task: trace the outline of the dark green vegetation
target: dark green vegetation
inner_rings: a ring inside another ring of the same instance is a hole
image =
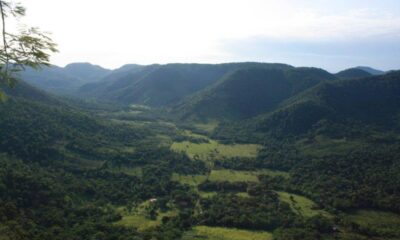
[[[195,95],[191,98],[174,108],[173,113],[179,115],[184,119],[199,119],[203,120],[222,119],[240,119],[252,117],[264,112],[270,111],[278,107],[281,102],[323,81],[335,80],[335,77],[327,72],[320,69],[310,68],[278,69],[246,68],[234,72],[215,84],[215,85]]]
[[[155,107],[167,106],[178,102],[188,95],[203,89],[217,81],[226,74],[241,68],[252,67],[271,68],[284,69],[293,67],[287,65],[281,64],[245,63],[231,63],[229,64],[219,64],[215,65],[207,64],[180,64],[154,65],[137,67],[125,72],[125,74],[116,74],[104,81],[94,84],[83,86],[79,94],[85,97],[92,98],[103,101],[108,101],[126,104],[144,104]]]
[[[20,77],[27,82],[32,85],[50,92],[63,95],[70,95],[83,85],[91,82],[95,82],[100,80],[109,74],[112,71],[98,66],[87,63],[74,63],[70,64],[63,68],[55,66],[43,66],[41,72],[31,68],[27,68],[25,71],[21,72]]]
[[[351,75],[338,77],[320,69],[299,68],[278,64],[239,63],[214,65],[186,64],[154,65],[148,66],[128,65],[109,73],[103,79],[80,88],[79,95],[90,100],[104,98],[105,102],[90,102],[57,98],[22,82],[14,89],[4,88],[10,99],[0,105],[0,239],[218,239],[264,240],[317,239],[400,239],[400,72],[392,72],[385,75],[364,77]],[[70,76],[94,79],[99,69],[83,73],[80,67],[72,65]]]
[[[357,68],[350,68],[352,69],[347,69],[340,72],[336,74],[335,74],[338,78],[343,79],[361,78],[365,77],[369,77],[375,74],[372,74],[367,71]]]

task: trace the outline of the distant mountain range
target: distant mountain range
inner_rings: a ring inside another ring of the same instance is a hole
[[[41,70],[36,70],[28,67],[25,71],[21,72],[20,76],[23,80],[32,85],[42,89],[50,92],[64,95],[68,95],[74,92],[83,85],[91,82],[95,82],[100,80],[112,72],[111,70],[105,69],[99,66],[88,63],[72,63],[63,68],[62,67],[54,66],[46,67],[48,66],[43,66]]]
[[[183,119],[239,119],[248,118],[264,112],[270,111],[276,108],[281,103],[287,99],[321,82],[336,80],[335,76],[321,69],[313,68],[296,68],[276,69],[246,68],[235,71],[208,88],[186,99],[172,109],[173,113]]]
[[[63,68],[55,66],[45,67],[40,71],[28,68],[21,74],[21,78],[31,85],[52,93],[106,102],[112,102],[125,105],[130,104],[141,104],[156,107],[165,107],[163,106],[186,108],[195,102],[197,107],[201,106],[199,98],[209,96],[214,90],[221,94],[224,88],[234,85],[235,80],[227,78],[238,78],[239,74],[234,74],[236,70],[245,70],[251,78],[256,77],[251,72],[251,68],[284,70],[297,69],[292,66],[284,64],[275,64],[246,62],[244,63],[208,64],[187,64],[145,65],[128,64],[114,70],[105,69],[99,66],[88,63],[72,63]],[[304,68],[297,68],[301,79],[310,78],[329,80],[367,77],[373,75],[383,74],[385,72],[368,67],[357,67],[342,71],[336,74],[330,74],[324,70],[324,76],[311,76],[315,71],[308,70],[311,75],[307,77]],[[258,82],[264,84],[263,88],[269,88],[263,81],[260,74]],[[191,104],[181,102],[186,98],[190,99]],[[292,76],[288,76],[294,82],[295,74]],[[215,111],[220,112],[215,105]],[[245,78],[243,71],[241,77]],[[252,111],[250,107],[247,111]],[[258,112],[253,113],[247,113],[251,115]],[[250,89],[251,85],[247,85]]]
[[[359,78],[372,76],[375,74],[372,74],[369,72],[359,68],[351,68],[349,69],[348,69],[341,71],[336,74],[335,74],[338,78],[343,79]]]
[[[241,68],[254,67],[283,69],[292,68],[291,66],[282,64],[246,63],[230,63],[226,64],[219,64],[215,65],[209,64],[172,64],[162,65],[136,66],[124,72],[117,71],[111,74],[101,81],[96,83],[86,85],[80,88],[76,95],[85,98],[90,98],[103,101],[117,102],[123,104],[142,104],[157,107],[168,106],[177,103],[186,97],[211,85],[230,73]]]
[[[378,70],[370,67],[364,66],[360,66],[356,67],[356,68],[367,72],[373,75],[380,75],[385,74],[385,71]]]
[[[68,65],[64,68],[54,67],[45,68],[40,72],[29,69],[22,74],[24,81],[50,92],[69,95],[83,99],[90,99],[124,105],[139,104],[160,108],[165,107],[173,118],[186,121],[232,121],[245,120],[245,124],[252,131],[279,134],[303,134],[322,126],[336,124],[346,130],[346,121],[366,126],[370,124],[383,127],[387,124],[398,127],[396,120],[399,115],[400,91],[399,85],[400,79],[399,72],[386,73],[369,67],[355,67],[333,74],[319,68],[296,68],[290,65],[246,62],[246,63],[208,64],[174,64],[146,66],[131,64],[112,71],[86,63],[76,63]],[[13,93],[14,96],[23,95],[28,99],[50,102],[58,101],[58,99],[39,90],[34,90],[25,83],[21,83]],[[230,130],[233,125],[227,125]],[[221,128],[220,133],[225,131]]]
[[[41,238],[37,232],[46,229],[57,238],[61,231],[68,231],[66,238],[91,231],[95,239],[99,229],[115,229],[116,234],[128,228],[127,236],[132,237],[131,228],[117,227],[117,221],[122,219],[112,207],[121,204],[154,202],[179,204],[177,218],[163,218],[161,225],[151,232],[177,225],[179,230],[190,219],[195,225],[205,223],[194,219],[201,216],[212,226],[226,226],[232,219],[244,221],[232,226],[250,230],[261,229],[277,234],[301,230],[294,238],[284,234],[281,239],[322,239],[319,232],[304,238],[304,233],[317,228],[331,240],[333,227],[337,227],[347,235],[341,239],[399,239],[399,223],[369,228],[360,227],[345,217],[365,209],[394,214],[400,214],[400,153],[400,71],[375,74],[359,68],[352,68],[333,74],[319,68],[298,68],[283,64],[251,63],[231,63],[227,64],[205,64],[127,65],[112,71],[88,64],[74,64],[64,68],[52,67],[36,73],[29,69],[21,75],[27,81],[20,81],[15,88],[0,87],[8,96],[8,101],[0,105],[0,176],[1,198],[9,202],[0,212],[9,212],[18,220],[0,222],[0,226],[17,226],[21,230],[26,226]],[[229,152],[260,146],[256,157],[225,156],[202,159],[195,153],[192,159],[183,152],[174,152],[172,146],[178,144],[188,148],[204,149],[218,155],[219,149]],[[225,181],[225,172],[254,172],[255,182],[208,181],[212,172],[221,172],[221,179]],[[288,204],[277,193],[284,191],[293,205],[298,198],[316,202],[306,208],[318,211],[318,215],[306,216]],[[193,186],[171,180],[176,176],[204,176],[204,182]],[[195,212],[199,207],[208,211],[193,218],[182,211]],[[283,221],[265,229],[265,219],[270,217],[273,224],[282,216]],[[54,93],[77,97],[78,101],[58,96]],[[215,194],[202,198],[198,190]],[[101,225],[94,225],[99,216],[109,220],[101,220]],[[3,235],[7,239],[10,233],[18,232],[12,229]],[[267,213],[253,218],[256,211]],[[375,237],[367,229],[377,229]],[[96,102],[108,102],[113,104],[96,104]],[[130,106],[140,103],[147,106]],[[379,225],[384,217],[378,217]],[[97,215],[103,212],[112,215]],[[169,236],[161,232],[160,237]]]

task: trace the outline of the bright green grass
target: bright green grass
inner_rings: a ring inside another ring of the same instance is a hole
[[[327,217],[331,217],[331,216],[328,212],[321,210],[315,209],[316,205],[313,201],[305,197],[298,195],[285,192],[277,192],[281,201],[288,203],[293,211],[298,214],[305,217],[310,217],[315,216],[320,214]]]
[[[218,193],[214,191],[212,192],[208,192],[198,191],[199,195],[203,198],[210,198],[218,194]],[[250,198],[251,196],[246,192],[240,192],[236,193],[236,197],[237,196],[244,198]]]
[[[204,175],[182,175],[175,173],[172,176],[172,181],[174,181],[178,182],[182,184],[186,184],[192,186],[196,186],[200,184],[206,180],[208,176]]]
[[[196,240],[200,239],[205,240],[272,240],[272,234],[268,232],[249,231],[229,228],[215,227],[200,226],[196,226],[190,231],[184,234],[182,240]]]
[[[259,182],[258,177],[259,175],[280,176],[285,177],[285,178],[290,176],[287,172],[268,170],[270,169],[264,169],[253,171],[248,171],[230,170],[224,169],[222,170],[212,170],[210,175],[209,178],[210,181],[219,181],[240,182]]]
[[[273,176],[278,176],[289,177],[288,173],[279,171],[274,171],[267,169],[260,170],[254,171],[245,171],[229,170],[223,169],[225,170],[212,170],[209,175],[182,175],[174,173],[171,180],[179,182],[182,184],[187,184],[191,186],[196,186],[207,180],[217,182],[225,181],[234,182],[258,182],[258,175],[263,174]]]
[[[153,220],[149,219],[146,215],[146,213],[145,209],[151,204],[153,204],[148,201],[145,201],[136,208],[130,213],[124,208],[118,208],[119,213],[122,215],[122,219],[120,221],[116,222],[117,225],[121,225],[127,227],[133,227],[138,229],[138,231],[144,231],[150,228],[153,228],[158,226],[161,225],[162,219],[162,218],[166,216],[173,217],[171,216],[176,216],[178,212],[177,210],[173,210],[166,212],[160,212],[158,211],[157,219]]]
[[[198,192],[201,197],[204,198],[210,198],[218,194],[216,193],[218,192],[206,192],[200,191]]]
[[[251,196],[246,192],[239,192],[237,193],[236,194],[236,195],[242,198],[250,198]]]
[[[371,228],[379,234],[384,235],[394,235],[400,237],[400,215],[388,212],[369,210],[358,210],[357,212],[351,213],[346,216],[347,220],[354,222],[361,226]]]
[[[121,225],[127,227],[134,227],[138,229],[138,231],[143,231],[160,225],[160,222],[157,220],[150,220],[144,216],[140,215],[130,215],[128,216],[123,216],[121,220],[116,223],[119,225]]]
[[[260,172],[256,171],[245,171],[225,170],[212,170],[210,175],[209,178],[210,181],[219,182],[223,181],[234,182],[258,182],[257,174]]]
[[[229,145],[221,144],[214,140],[209,140],[209,143],[193,143],[188,141],[178,142],[174,142],[170,148],[175,151],[187,153],[190,158],[194,159],[198,159],[207,161],[211,161],[215,159],[226,157],[256,157],[261,146],[254,144],[235,144]]]

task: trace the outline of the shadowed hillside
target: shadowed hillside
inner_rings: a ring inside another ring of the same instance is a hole
[[[218,119],[242,119],[250,117],[273,110],[283,101],[323,81],[335,80],[334,76],[323,70],[314,68],[277,69],[248,68],[236,71],[218,82],[213,86],[187,99],[173,109],[174,113],[184,119],[199,119],[203,120]]]
[[[142,104],[156,107],[167,106],[178,102],[187,96],[203,89],[217,81],[225,75],[237,69],[246,68],[250,66],[263,68],[286,69],[292,68],[291,66],[282,64],[246,63],[230,63],[226,64],[180,64],[152,65],[134,69],[122,75],[116,75],[106,81],[95,84],[84,86],[79,90],[79,95],[85,98],[91,98],[103,101],[108,101],[126,104]]]
[[[32,85],[47,91],[58,94],[63,95],[70,95],[80,87],[85,84],[90,82],[94,82],[98,81],[108,75],[112,70],[105,69],[99,66],[88,63],[74,63],[68,65],[64,68],[56,66],[44,66],[38,70],[27,67],[25,71],[21,72],[20,76],[23,80]]]

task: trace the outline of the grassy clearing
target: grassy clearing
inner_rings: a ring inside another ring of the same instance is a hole
[[[182,175],[174,173],[171,180],[179,182],[182,184],[187,184],[191,186],[196,186],[207,180],[217,182],[225,181],[234,182],[258,182],[258,175],[264,174],[265,175],[289,177],[288,173],[279,171],[274,171],[267,169],[260,170],[254,171],[243,171],[229,170],[223,169],[225,170],[212,170],[209,175]]]
[[[400,215],[388,212],[369,210],[359,210],[354,212],[347,215],[346,218],[349,221],[354,222],[363,227],[367,227],[371,229],[375,232],[381,235],[387,235],[396,236],[400,237]]]
[[[212,170],[210,175],[209,178],[210,181],[219,182],[223,181],[234,182],[258,182],[258,178],[257,176],[259,172],[257,171],[244,171],[224,170]]]
[[[344,138],[342,139],[334,139],[319,135],[311,141],[305,139],[297,141],[296,146],[297,148],[302,150],[306,155],[314,157],[321,157],[335,153],[346,153],[354,150],[363,147],[363,143],[359,141],[352,141]]]
[[[120,225],[127,227],[133,227],[138,229],[138,231],[143,231],[147,229],[156,227],[160,225],[161,223],[160,221],[156,220],[150,220],[144,216],[138,215],[129,215],[127,216],[123,216],[123,217],[119,222],[118,220],[117,224]]]
[[[219,193],[212,191],[214,192],[206,192],[200,191],[198,192],[200,196],[200,197],[205,198],[210,198],[218,194]]]
[[[248,171],[230,170],[225,169],[221,170],[212,170],[210,175],[209,178],[210,181],[219,181],[240,182],[258,182],[258,176],[261,175],[278,176],[289,177],[289,174],[287,172],[268,170],[270,169],[263,169],[255,171]]]
[[[138,229],[138,231],[144,231],[150,228],[153,228],[158,226],[161,225],[162,219],[163,217],[168,216],[170,217],[175,216],[179,213],[178,212],[177,210],[173,210],[166,212],[157,212],[158,214],[156,219],[152,220],[147,216],[146,209],[152,203],[148,201],[145,201],[145,202],[141,204],[136,208],[130,212],[129,212],[124,208],[120,208],[118,209],[122,216],[122,218],[120,221],[116,222],[117,225],[121,225],[127,227],[133,227]]]
[[[239,192],[235,194],[238,195],[236,196],[243,198],[250,198],[251,196],[246,192]]]
[[[172,181],[174,181],[178,182],[182,184],[186,184],[192,186],[196,186],[200,184],[206,180],[207,179],[207,175],[182,175],[174,173],[172,176]]]
[[[171,145],[171,149],[175,151],[181,152],[185,152],[190,158],[194,159],[198,159],[207,161],[211,161],[215,159],[226,157],[256,157],[261,147],[260,145],[252,144],[235,144],[229,145],[221,144],[214,140],[209,140],[209,143],[194,143],[187,141],[179,142],[175,142]]]
[[[305,217],[310,217],[315,216],[320,214],[327,217],[331,217],[331,215],[327,212],[323,210],[316,209],[316,204],[311,200],[305,197],[298,195],[285,192],[277,192],[281,201],[288,203],[293,211],[298,214]]]
[[[400,215],[388,212],[369,210],[360,210],[355,212],[348,215],[349,220],[353,221],[359,224],[364,226],[371,225],[396,225],[400,227]]]
[[[200,226],[196,226],[190,231],[184,234],[182,240],[195,240],[199,239],[208,240],[272,240],[272,234],[268,232],[264,232],[252,231],[233,229],[229,228],[215,227]]]
[[[244,171],[224,170],[212,170],[209,175],[185,175],[173,174],[172,179],[174,181],[180,182],[182,184],[187,184],[191,186],[196,186],[202,183],[207,180],[217,182],[225,181],[234,182],[258,182],[257,175],[258,171],[250,172],[252,171]]]

